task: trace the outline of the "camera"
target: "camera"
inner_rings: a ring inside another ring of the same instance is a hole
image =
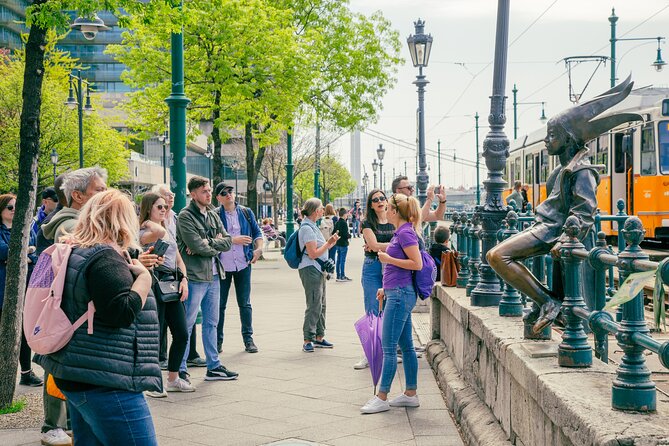
[[[316,260],[320,266],[322,271],[322,272],[327,273],[329,274],[334,272],[335,270],[335,263],[332,259],[328,258],[328,259],[324,261],[318,258]]]

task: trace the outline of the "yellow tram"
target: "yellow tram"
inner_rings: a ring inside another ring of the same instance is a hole
[[[616,203],[620,198],[625,201],[625,213],[637,215],[642,221],[646,232],[646,238],[669,242],[669,88],[644,87],[633,91],[624,101],[606,113],[611,114],[622,112],[636,112],[644,117],[645,123],[624,124],[585,144],[590,148],[590,162],[603,165],[607,168],[601,172],[601,180],[597,194],[599,207],[602,215],[618,213]],[[528,186],[528,200],[534,208],[546,198],[546,179],[559,161],[548,155],[544,142],[546,126],[537,131],[513,141],[505,172],[510,187],[504,192],[504,197],[508,196],[515,181],[519,181]],[[602,228],[609,235],[617,235],[616,224],[603,223]]]

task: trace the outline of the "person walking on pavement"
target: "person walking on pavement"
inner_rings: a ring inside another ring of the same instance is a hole
[[[141,199],[139,220],[140,224],[139,237],[140,244],[144,246],[153,246],[159,239],[169,246],[163,255],[163,264],[155,268],[153,272],[155,279],[176,280],[180,277],[179,291],[182,295],[180,300],[165,302],[158,298],[156,299],[160,328],[167,324],[172,335],[172,341],[170,347],[167,366],[168,375],[167,382],[163,392],[151,392],[146,395],[153,397],[163,397],[168,395],[164,392],[191,392],[196,389],[192,384],[180,378],[178,373],[188,340],[188,334],[186,326],[186,316],[183,302],[188,298],[188,282],[185,265],[178,250],[176,241],[165,227],[165,219],[168,207],[163,197],[157,194],[148,192]]]
[[[254,214],[250,209],[238,204],[233,187],[222,182],[216,186],[216,198],[219,204],[218,213],[225,229],[232,238],[232,248],[228,251],[222,252],[219,256],[225,271],[225,277],[221,279],[219,319],[217,329],[217,351],[221,353],[224,337],[224,328],[225,314],[230,290],[233,279],[240,316],[242,336],[246,353],[257,353],[258,349],[253,339],[252,316],[252,307],[250,302],[252,265],[263,255],[263,237]]]
[[[447,199],[443,185],[435,187],[431,185],[426,189],[426,200],[421,210],[421,221],[426,222],[435,222],[440,220],[444,220]],[[407,176],[398,176],[393,181],[391,186],[393,194],[400,193],[409,197],[413,196],[415,189],[410,183]],[[438,200],[438,204],[436,210],[430,210],[435,196]]]
[[[151,192],[155,193],[162,196],[168,206],[165,218],[165,227],[174,240],[176,240],[176,232],[177,214],[173,211],[174,199],[175,194],[170,189],[169,185],[165,184],[159,184],[152,187]],[[197,351],[197,324],[193,326],[190,335],[189,348],[188,353],[187,366],[194,367],[206,367],[206,361],[201,357]],[[159,358],[161,365],[161,370],[167,370],[167,327],[163,324],[161,327],[161,341],[160,345]]]
[[[336,280],[339,282],[349,282],[353,280],[345,275],[345,266],[349,244],[349,240],[351,237],[348,227],[347,212],[345,208],[339,208],[339,217],[334,227],[334,232],[338,233],[339,239],[333,249],[337,252],[336,261]]]
[[[360,224],[362,217],[362,211],[360,202],[357,198],[351,211],[352,235],[353,237],[358,238],[360,237]]]
[[[187,186],[191,197],[191,203],[179,213],[177,224],[177,244],[187,270],[189,298],[186,302],[187,329],[189,334],[195,324],[198,311],[202,308],[202,337],[207,364],[206,380],[232,380],[238,377],[237,373],[229,370],[221,364],[216,346],[220,306],[220,280],[224,274],[218,256],[220,252],[231,250],[232,240],[225,230],[217,212],[211,207],[212,190],[208,179],[194,175],[189,181]],[[186,366],[188,346],[180,367],[179,377],[190,382]]]
[[[383,275],[383,287],[376,292],[379,301],[385,300],[382,337],[383,355],[383,367],[378,393],[361,408],[362,414],[370,414],[388,411],[391,406],[408,407],[419,407],[419,401],[416,394],[418,365],[412,337],[411,312],[416,303],[417,296],[412,279],[413,272],[421,270],[423,265],[419,247],[419,234],[421,229],[420,206],[416,199],[402,194],[393,194],[389,201],[388,220],[397,228],[385,252],[378,252],[379,260],[385,264]],[[388,396],[397,366],[396,352],[398,345],[402,351],[404,372],[406,381],[405,392],[388,402]]]
[[[514,187],[513,191],[506,199],[507,205],[511,205],[512,200],[515,202],[516,210],[520,211],[522,209],[524,201],[521,193],[522,183],[519,181],[514,181]]]
[[[298,238],[299,249],[304,252],[298,267],[300,278],[305,291],[307,309],[306,307],[303,328],[303,351],[309,353],[314,352],[314,348],[334,348],[333,344],[324,339],[326,325],[326,271],[323,271],[322,266],[331,261],[328,257],[328,250],[334,246],[339,238],[338,234],[334,234],[326,241],[315,223],[323,216],[324,209],[321,200],[317,198],[311,198],[305,201],[301,214],[303,218],[299,231]]]
[[[142,392],[161,389],[161,379],[157,356],[158,342],[158,326],[155,302],[151,293],[151,275],[139,260],[130,260],[127,249],[136,244],[138,223],[134,205],[124,193],[114,189],[94,195],[85,205],[70,238],[75,245],[68,260],[62,307],[70,321],[74,321],[85,313],[91,300],[95,306],[93,331],[89,334],[84,326],[76,330],[66,346],[54,354],[36,355],[35,361],[54,377],[57,386],[67,398],[75,445],[103,445],[130,444],[146,446],[158,445],[150,411]]]

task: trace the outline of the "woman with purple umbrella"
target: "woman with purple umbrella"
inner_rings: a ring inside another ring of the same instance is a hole
[[[378,252],[378,258],[385,266],[383,273],[383,287],[377,291],[378,301],[385,299],[382,333],[383,363],[379,392],[360,409],[363,414],[370,414],[388,411],[390,406],[401,407],[419,407],[419,401],[416,393],[418,364],[412,338],[411,312],[416,303],[417,295],[413,285],[412,273],[423,268],[419,247],[420,215],[420,205],[416,199],[402,194],[395,194],[390,197],[387,215],[388,221],[393,224],[396,230],[385,252]],[[402,352],[403,363],[406,380],[405,392],[389,401],[387,397],[397,368],[396,351],[398,344]]]

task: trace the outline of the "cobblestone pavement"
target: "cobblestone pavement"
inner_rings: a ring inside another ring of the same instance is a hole
[[[362,260],[361,239],[352,239],[345,272],[354,282],[337,283],[332,279],[327,286],[327,339],[335,344],[335,349],[306,354],[301,351],[304,297],[297,271],[289,269],[276,249],[266,253],[267,260],[254,267],[252,291],[254,338],[260,350],[256,355],[244,352],[237,309],[234,298],[229,299],[222,363],[240,374],[239,380],[228,382],[203,382],[205,369],[191,368],[190,372],[197,389],[195,393],[171,394],[165,399],[148,399],[161,445],[308,445],[463,445],[462,441],[443,400],[433,374],[424,357],[419,360],[418,392],[422,406],[416,409],[394,408],[382,414],[360,415],[359,408],[372,396],[373,390],[369,370],[356,371],[351,367],[363,354],[352,324],[363,314],[360,279]],[[39,445],[38,429],[0,430],[0,445]],[[400,394],[404,385],[403,370],[400,364],[390,397]],[[418,328],[426,325],[429,315],[416,315]]]

